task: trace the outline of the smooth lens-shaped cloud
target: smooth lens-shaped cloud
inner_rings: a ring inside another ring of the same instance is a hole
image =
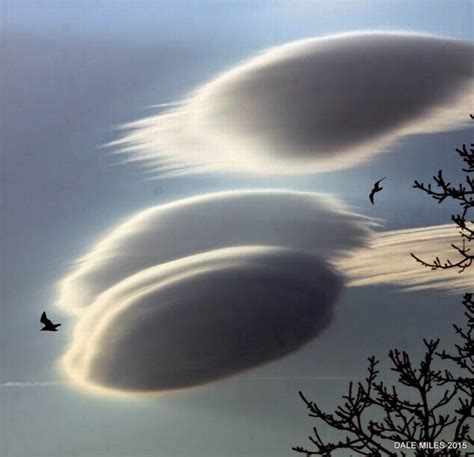
[[[101,293],[131,275],[158,264],[199,253],[227,247],[247,245],[265,245],[302,250],[325,259],[334,258],[343,258],[353,249],[364,246],[370,238],[373,222],[368,218],[349,212],[333,199],[309,192],[269,191],[252,191],[223,192],[204,195],[150,208],[137,214],[128,221],[115,229],[82,258],[69,274],[61,281],[58,302],[62,308],[74,312],[91,305]]]
[[[199,196],[147,209],[115,229],[82,258],[60,285],[59,303],[66,309],[78,313],[72,342],[62,361],[62,366],[73,381],[83,386],[117,392],[157,392],[195,386],[220,379],[277,359],[291,353],[318,335],[330,322],[333,308],[342,285],[341,277],[332,267],[333,261],[349,257],[352,251],[366,246],[371,238],[372,220],[349,212],[330,197],[304,192],[260,190],[262,191],[223,192]]]
[[[463,122],[473,107],[474,45],[459,40],[405,33],[372,32],[347,34],[299,41],[271,49],[236,67],[197,89],[180,107],[165,114],[148,118],[130,125],[133,130],[115,144],[130,154],[131,160],[144,160],[150,167],[182,173],[211,170],[285,174],[322,172],[349,167],[366,159],[400,136],[451,128]]]
[[[328,324],[331,318],[333,305],[341,288],[341,280],[328,264],[314,256],[297,251],[258,247],[244,247],[214,251],[183,259],[143,271],[110,289],[86,313],[76,330],[74,343],[64,358],[65,369],[74,380],[88,386],[133,392],[153,392],[195,386],[222,378],[282,357],[294,351],[319,334]]]

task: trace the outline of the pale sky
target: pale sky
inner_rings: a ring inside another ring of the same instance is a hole
[[[386,284],[368,281],[361,287],[345,288],[334,305],[332,321],[310,343],[290,355],[260,367],[192,389],[151,397],[124,396],[115,398],[75,387],[57,368],[58,361],[70,345],[76,318],[57,305],[59,281],[70,273],[75,261],[118,225],[150,207],[211,192],[256,189],[277,189],[331,194],[355,214],[380,219],[377,231],[407,229],[449,223],[450,206],[439,206],[412,188],[413,179],[428,180],[440,167],[455,177],[460,165],[453,149],[470,138],[468,129],[407,136],[387,146],[385,151],[354,167],[317,174],[272,176],[208,172],[159,180],[139,163],[120,163],[120,157],[100,146],[121,137],[117,126],[163,112],[150,106],[182,100],[190,91],[260,51],[295,40],[363,30],[422,32],[474,42],[473,1],[178,1],[1,1],[1,126],[1,271],[0,454],[9,457],[238,457],[291,456],[290,446],[303,444],[312,427],[297,394],[302,389],[325,407],[334,408],[349,381],[364,376],[367,356],[374,354],[382,359],[392,346],[420,353],[422,337],[442,337],[448,346],[453,340],[451,324],[461,319],[460,289],[405,291],[399,283]],[[63,326],[54,334],[39,333],[39,317],[44,310]],[[366,198],[372,182],[386,175],[385,188],[374,208]],[[273,214],[263,221],[274,225]],[[195,253],[186,244],[182,253]],[[238,228],[231,235],[240,241]],[[192,224],[183,215],[182,224]]]

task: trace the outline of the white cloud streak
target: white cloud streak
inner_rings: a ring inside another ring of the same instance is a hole
[[[65,385],[66,383],[62,381],[33,381],[29,382],[19,381],[11,381],[7,382],[0,383],[0,388],[6,388],[39,387],[49,387]]]
[[[470,289],[474,283],[474,269],[469,269],[462,273],[456,269],[432,271],[416,262],[410,255],[410,252],[429,262],[437,255],[441,259],[450,259],[454,261],[460,257],[451,247],[452,243],[459,244],[460,238],[458,229],[453,225],[443,225],[392,231],[377,234],[371,243],[370,247],[354,253],[352,257],[339,263],[338,266],[349,279],[348,286],[365,286],[387,284],[402,286],[404,290],[427,290],[431,289],[444,290],[456,293],[462,292]]]

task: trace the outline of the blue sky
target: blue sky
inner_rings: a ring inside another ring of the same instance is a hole
[[[155,113],[149,106],[181,99],[188,91],[260,50],[301,38],[368,29],[417,31],[474,41],[473,1],[257,1],[176,1],[170,2],[2,0],[2,44],[0,55],[5,67],[1,94],[2,203],[1,262],[2,315],[0,382],[63,381],[54,364],[68,344],[75,320],[54,307],[57,284],[78,257],[115,225],[151,206],[210,191],[269,187],[332,193],[365,215],[384,219],[386,229],[408,228],[448,222],[449,207],[440,208],[410,187],[415,178],[428,179],[439,167],[456,174],[458,164],[453,148],[466,140],[467,130],[408,137],[390,146],[391,152],[351,169],[312,176],[253,177],[242,175],[209,174],[151,181],[139,164],[120,164],[118,158],[100,146],[118,137],[116,126]],[[379,285],[345,292],[337,305],[337,317],[321,337],[289,357],[240,376],[180,394],[145,400],[128,399],[116,400],[86,393],[67,385],[0,387],[0,454],[10,457],[57,456],[261,457],[290,455],[289,447],[302,442],[310,428],[296,394],[301,388],[331,407],[344,390],[346,379],[363,375],[366,357],[373,352],[381,356],[394,345],[416,351],[423,336],[442,336],[448,344],[452,340],[450,324],[460,316],[459,296],[439,291],[402,293],[396,287]],[[384,206],[372,208],[366,200],[367,185],[390,169]],[[62,331],[51,335],[39,334],[39,316],[44,308],[63,324]]]

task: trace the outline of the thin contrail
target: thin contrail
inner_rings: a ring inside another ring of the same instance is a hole
[[[328,377],[320,376],[270,376],[266,377],[251,377],[245,378],[251,380],[323,380],[342,381],[361,380],[361,377],[336,377],[326,376]]]
[[[163,103],[151,105],[150,105],[146,108],[162,108],[179,106],[183,105],[183,102],[166,102],[168,103]]]
[[[47,381],[29,382],[15,381],[11,381],[9,382],[0,383],[0,388],[4,388],[25,387],[47,387],[52,386],[63,385],[66,383],[62,381]]]

